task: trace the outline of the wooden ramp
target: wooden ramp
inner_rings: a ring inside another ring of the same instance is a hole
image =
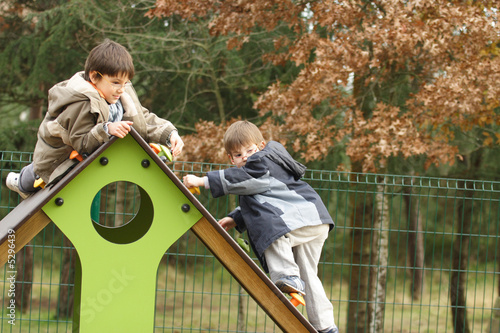
[[[68,189],[77,185],[85,170],[96,173],[93,169],[106,154],[111,154],[113,149],[117,149],[128,154],[129,148],[138,148],[145,157],[140,157],[142,161],[149,160],[151,164],[159,169],[161,174],[167,177],[167,181],[172,183],[177,192],[169,191],[175,195],[172,206],[180,202],[184,202],[182,211],[191,210],[190,216],[195,216],[195,221],[187,227],[195,234],[259,305],[284,332],[317,332],[312,326],[271,281],[267,276],[241,248],[225,230],[219,226],[217,222],[199,201],[190,192],[167,166],[160,159],[143,139],[132,128],[127,144],[125,139],[114,138],[102,146],[90,156],[79,163],[58,183],[43,190],[23,201],[0,222],[0,264],[4,265],[8,261],[9,238],[9,230],[15,230],[15,252],[19,251],[49,223],[60,205],[55,202],[63,196],[65,202],[77,193]],[[61,225],[53,218],[55,223],[73,243],[81,259],[84,251],[70,231],[66,232],[64,221]],[[90,332],[98,326],[90,328],[80,323],[78,317],[74,325],[82,332]],[[152,193],[149,202],[152,210],[155,202],[159,202]],[[154,307],[145,306],[149,312],[153,312],[150,316],[154,315]],[[152,183],[153,189],[147,193],[158,191],[158,186]],[[142,326],[144,332],[149,330],[148,323]],[[130,299],[130,304],[137,305],[137,299]],[[126,149],[117,147],[122,144],[129,145]],[[127,330],[121,332],[134,331],[126,324]],[[153,223],[157,224],[172,223],[162,221]],[[80,299],[75,294],[75,303]],[[126,317],[120,314],[121,322]],[[83,286],[85,286],[85,275],[83,275]],[[157,270],[157,266],[153,268],[154,274]],[[110,321],[110,314],[105,321]],[[156,281],[148,283],[153,283],[156,289]],[[137,320],[135,315],[131,320]],[[86,266],[81,267],[85,272]],[[154,216],[157,220],[162,218]],[[75,304],[75,309],[80,308]],[[75,315],[80,317],[80,312]],[[145,191],[149,190],[142,186]]]

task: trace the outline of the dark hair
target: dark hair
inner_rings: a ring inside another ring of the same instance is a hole
[[[248,121],[244,120],[245,121],[237,121],[229,126],[224,135],[223,141],[226,152],[230,155],[237,149],[248,144],[254,144],[259,145],[263,141],[265,141],[259,128],[254,124]]]
[[[90,71],[96,71],[104,75],[115,76],[120,75],[126,75],[130,81],[135,73],[132,57],[126,49],[125,47],[113,41],[107,39],[91,50],[85,62],[85,71],[84,78],[88,81],[90,81]]]

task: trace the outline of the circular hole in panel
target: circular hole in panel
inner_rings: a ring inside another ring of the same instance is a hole
[[[103,187],[96,195],[92,203],[91,210],[91,217],[94,222],[100,225],[112,228],[116,228],[127,224],[135,217],[139,210],[141,199],[139,188],[136,184],[124,181],[117,181],[109,184]]]
[[[145,235],[152,223],[153,217],[153,208],[151,200],[146,191],[136,184],[124,181],[117,181],[109,184],[102,188],[95,196],[91,206],[90,213],[94,228],[105,239],[113,243],[124,244],[133,242]]]

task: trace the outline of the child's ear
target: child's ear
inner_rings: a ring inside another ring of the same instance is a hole
[[[228,157],[232,164],[235,165],[235,163],[233,159],[231,154],[228,154]]]
[[[266,145],[266,143],[267,142],[263,141],[258,145],[259,149],[260,150],[264,149]]]
[[[96,79],[97,75],[98,75],[96,71],[90,71],[89,73],[89,77],[92,83],[96,84],[98,80]]]

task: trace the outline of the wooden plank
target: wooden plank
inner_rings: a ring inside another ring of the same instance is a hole
[[[197,236],[210,250],[214,255],[272,319],[284,332],[317,332],[314,328],[290,302],[255,263],[248,256],[230,236],[232,242],[227,239],[221,231],[227,234],[220,226],[216,226],[203,216],[191,229]]]
[[[39,210],[33,215],[24,223],[20,225],[17,229],[9,229],[11,228],[4,229],[8,236],[10,230],[14,230],[13,238],[4,237],[0,245],[0,266],[2,266],[8,261],[9,257],[9,248],[12,248],[16,253],[19,251],[37,235],[46,226],[51,222],[50,218],[41,210]],[[9,239],[13,240],[13,243],[9,242]],[[13,249],[11,244],[13,244]]]
[[[0,221],[0,264],[3,265],[7,262],[9,245],[9,239],[14,241],[14,249],[16,253],[19,251],[37,235],[51,221],[41,209],[45,203],[49,201],[55,193],[48,189],[40,191],[24,200]],[[11,233],[14,237],[10,236]]]

